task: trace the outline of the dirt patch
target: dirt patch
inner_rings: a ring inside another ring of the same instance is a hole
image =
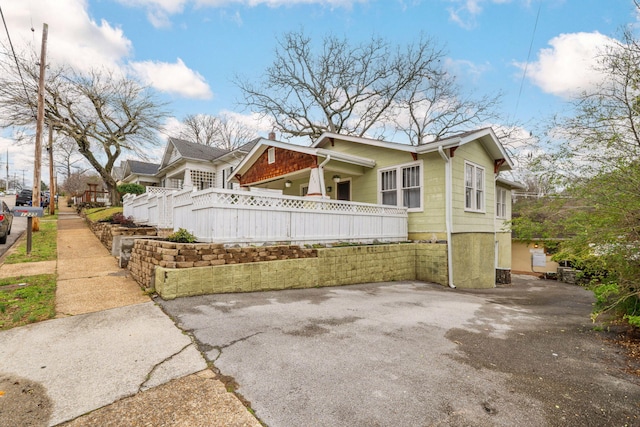
[[[24,378],[4,375],[0,375],[0,424],[5,427],[44,426],[48,426],[52,411],[52,403],[48,396],[44,387],[38,383]]]
[[[618,331],[613,338],[607,340],[608,341],[622,348],[627,358],[627,366],[626,371],[629,373],[640,377],[640,331],[638,328],[634,328],[630,326],[624,326]]]

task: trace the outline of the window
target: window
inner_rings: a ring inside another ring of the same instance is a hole
[[[507,193],[506,189],[502,188],[496,188],[496,216],[499,218],[506,218],[506,201]]]
[[[397,205],[397,187],[396,170],[390,170],[381,172],[381,194],[382,204],[387,205]]]
[[[308,194],[308,188],[309,188],[308,184],[304,184],[306,185],[301,185],[300,189],[301,195],[302,196],[304,197],[305,196]]]
[[[484,212],[485,208],[484,201],[484,169],[477,165],[467,162],[465,165],[465,210],[480,212]]]
[[[411,163],[413,164],[399,166],[392,169],[387,169],[380,171],[380,180],[379,184],[380,194],[379,199],[381,204],[393,206],[401,206],[406,207],[411,210],[420,210],[422,207],[422,192],[421,163]]]
[[[222,170],[222,186],[220,186],[224,189],[233,189],[233,182],[227,182],[228,178],[232,176],[233,168],[234,167],[229,167]]]
[[[271,147],[267,150],[268,154],[268,164],[272,164],[275,163],[275,147]]]

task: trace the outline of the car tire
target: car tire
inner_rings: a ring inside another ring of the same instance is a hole
[[[0,237],[0,244],[5,244],[7,241],[7,235],[3,235],[5,236]]]

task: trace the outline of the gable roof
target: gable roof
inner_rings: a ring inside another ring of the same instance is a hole
[[[180,155],[181,157],[191,159],[210,161],[215,159],[225,154],[229,153],[229,150],[221,149],[222,148],[208,146],[176,138],[169,138],[169,140],[173,145]]]
[[[430,142],[422,145],[416,146],[368,138],[344,135],[327,132],[323,133],[310,147],[324,147],[335,139],[356,143],[419,154],[423,154],[438,151],[441,146],[444,149],[457,147],[478,140],[495,160],[504,159],[505,161],[500,170],[508,170],[513,168],[514,164],[492,129],[489,127],[481,129],[465,132],[442,139]]]
[[[444,149],[458,147],[474,141],[479,141],[490,155],[496,160],[504,159],[504,163],[500,166],[500,170],[511,170],[514,166],[513,162],[496,135],[492,128],[488,127],[477,130],[465,132],[450,137],[435,141],[422,145],[416,147],[416,153],[421,154],[437,151],[441,147]]]
[[[258,139],[260,140],[255,141],[252,149],[243,159],[234,170],[233,176],[229,177],[229,181],[233,180],[237,174],[243,175],[259,157],[270,147],[275,147],[287,150],[330,159],[365,167],[374,167],[376,163],[375,160],[345,153],[338,152],[325,149],[298,145],[262,138]]]
[[[127,166],[125,166],[125,171],[127,171],[131,174],[140,175],[155,175],[157,172],[160,166],[159,164],[145,162],[133,160],[127,160]]]
[[[173,137],[169,137],[159,168],[158,172],[164,170],[172,164],[176,162],[175,157],[182,159],[208,162],[215,160],[231,152],[217,147],[212,147],[196,143]],[[175,151],[178,156],[172,156]]]

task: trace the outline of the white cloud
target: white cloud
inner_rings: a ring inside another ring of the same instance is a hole
[[[470,29],[476,26],[476,18],[483,12],[483,3],[493,3],[498,4],[509,3],[513,0],[448,0],[455,5],[448,9],[450,19],[463,28]]]
[[[182,60],[178,58],[176,63],[171,63],[151,61],[135,62],[129,64],[134,73],[144,82],[152,86],[160,91],[178,95],[185,98],[204,99],[211,99],[213,95],[203,76],[186,66]]]
[[[565,98],[569,98],[593,87],[607,77],[596,69],[598,59],[605,47],[613,45],[615,40],[596,32],[591,33],[583,33],[563,34],[549,40],[550,47],[539,51],[537,60],[527,66],[527,76],[533,83],[541,88],[544,92]],[[518,68],[524,69],[527,64],[517,63]]]
[[[133,44],[125,35],[122,29],[112,25],[104,20],[98,23],[89,16],[87,0],[20,0],[3,4],[3,13],[8,24],[13,44],[18,52],[30,49],[39,55],[42,35],[42,23],[47,22],[48,28],[47,62],[59,65],[68,65],[81,72],[100,67],[123,71],[132,70],[147,83],[161,91],[198,99],[210,99],[212,95],[210,88],[202,75],[188,67],[179,59],[175,64],[156,62],[129,62],[133,53]],[[129,0],[125,3],[136,6],[156,5],[158,10],[168,13],[179,13],[187,0]],[[6,36],[3,31],[0,35],[0,43],[5,44]],[[162,14],[157,14],[155,19],[162,20]]]
[[[304,5],[313,4],[335,8],[349,8],[355,3],[365,3],[370,0],[115,0],[119,3],[125,6],[144,8],[147,12],[147,16],[152,25],[157,28],[163,28],[171,26],[170,16],[182,13],[187,4],[193,4],[194,7],[222,7],[234,5],[238,6],[255,7],[264,5],[272,8],[285,6]],[[237,12],[235,16],[231,15],[236,22],[241,20]]]
[[[68,64],[80,70],[85,70],[90,66],[101,66],[111,68],[116,66],[131,53],[132,44],[120,28],[111,25],[105,21],[97,22],[88,16],[86,0],[58,0],[54,1],[38,0],[23,0],[3,3],[3,12],[7,21],[13,44],[18,52],[29,48],[39,54],[41,45],[43,22],[48,23],[48,44],[47,54],[48,62],[56,64]],[[4,30],[0,36],[1,41],[7,40]]]
[[[273,125],[269,117],[257,113],[243,114],[228,110],[223,110],[218,114],[234,122],[239,123],[247,128],[255,130],[257,133],[268,134],[273,129]]]
[[[491,69],[491,65],[488,63],[480,64],[465,60],[455,60],[448,57],[445,61],[445,68],[449,74],[455,76],[457,81],[466,81],[477,82],[481,76]]]

